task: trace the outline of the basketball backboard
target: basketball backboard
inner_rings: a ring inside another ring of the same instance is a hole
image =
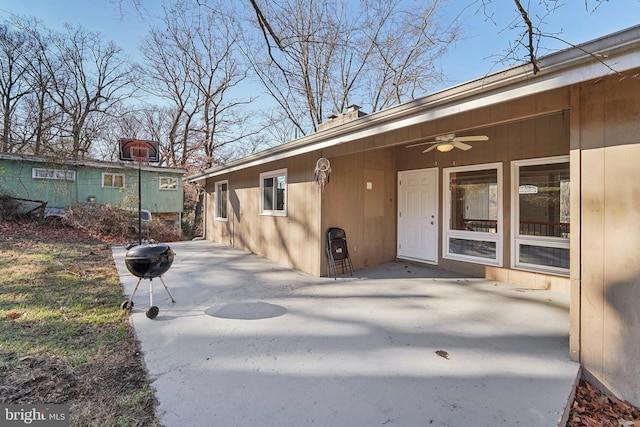
[[[157,141],[151,141],[123,138],[119,140],[119,157],[122,161],[155,162],[159,162],[159,146]]]

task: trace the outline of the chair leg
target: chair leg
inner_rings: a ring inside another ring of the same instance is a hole
[[[334,275],[334,280],[337,280],[336,272],[336,268],[335,261],[332,256],[330,248],[328,247],[327,249],[328,267],[330,271],[329,272],[330,275]]]

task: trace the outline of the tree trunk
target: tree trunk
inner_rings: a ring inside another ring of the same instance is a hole
[[[202,219],[203,215],[204,195],[204,190],[200,190],[198,193],[198,198],[195,206],[194,215],[194,220],[192,226],[192,234],[195,238],[199,235],[203,236],[205,235],[203,227],[203,223]],[[200,233],[198,233],[198,228],[201,227]]]

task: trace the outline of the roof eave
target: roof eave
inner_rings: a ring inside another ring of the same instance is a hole
[[[230,162],[222,166],[217,166],[186,178],[189,182],[195,182],[249,167],[281,157],[283,153],[290,153],[287,157],[304,152],[311,151],[346,142],[344,136],[375,127],[405,117],[412,116],[424,111],[470,99],[475,99],[484,94],[495,93],[517,85],[528,84],[541,80],[546,82],[537,88],[531,85],[530,93],[556,88],[603,76],[614,72],[610,61],[617,60],[614,66],[620,66],[619,71],[640,66],[640,55],[629,55],[630,51],[640,51],[640,25],[543,57],[539,61],[540,71],[534,75],[531,64],[525,64],[494,73],[391,108],[370,114],[353,121],[342,124]],[[553,78],[571,71],[578,70],[575,75],[564,78]],[[507,98],[499,97],[502,102]]]

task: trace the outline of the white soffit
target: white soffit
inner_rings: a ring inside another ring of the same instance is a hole
[[[187,179],[197,181],[270,162],[338,145],[358,139],[374,136],[391,131],[523,97],[610,75],[617,71],[629,70],[640,66],[640,25],[588,43],[541,58],[539,62],[541,71],[534,75],[531,64],[526,64],[474,80],[358,119],[231,162],[224,166],[219,166]]]

